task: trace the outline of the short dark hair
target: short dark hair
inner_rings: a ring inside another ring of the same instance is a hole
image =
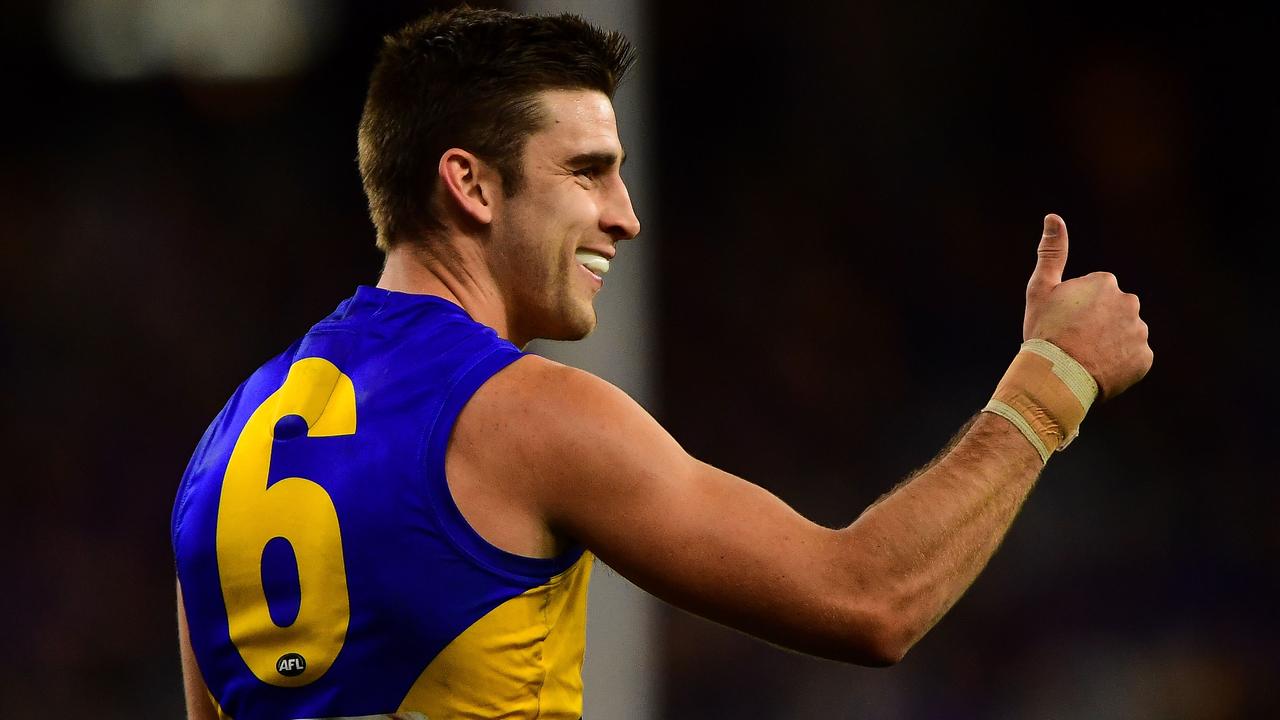
[[[635,58],[635,50],[622,34],[603,30],[574,15],[533,16],[464,7],[433,13],[384,38],[380,56],[371,78],[358,133],[358,161],[379,248],[386,250],[402,240],[421,237],[443,227],[432,206],[438,160],[451,146],[466,149],[497,168],[507,197],[519,191],[523,181],[520,161],[527,138],[546,121],[536,94],[541,91],[558,89],[597,90],[611,97]]]

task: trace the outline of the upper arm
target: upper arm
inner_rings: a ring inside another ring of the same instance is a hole
[[[211,697],[197,665],[191,645],[180,582],[177,586],[177,615],[181,662],[188,720],[218,720],[211,701]]]
[[[810,522],[766,490],[691,457],[648,413],[618,389],[591,375],[537,358],[526,358],[500,374],[472,400],[496,432],[485,435],[502,461],[501,475],[540,512],[554,532],[576,539],[635,584],[678,606],[776,643],[820,655],[875,662],[875,652],[862,646],[873,635],[878,614],[870,595],[858,593],[858,580],[848,575],[850,547],[833,531]]]

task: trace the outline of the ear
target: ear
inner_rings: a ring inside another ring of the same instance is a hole
[[[443,153],[438,164],[438,173],[443,187],[443,198],[469,219],[484,225],[491,223],[493,216],[492,202],[499,189],[496,184],[499,180],[497,174],[475,155],[459,148],[450,148]]]

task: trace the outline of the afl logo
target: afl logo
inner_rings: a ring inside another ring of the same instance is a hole
[[[295,677],[303,673],[306,669],[306,662],[304,657],[297,653],[287,653],[279,658],[276,662],[276,669],[281,675],[289,677]]]

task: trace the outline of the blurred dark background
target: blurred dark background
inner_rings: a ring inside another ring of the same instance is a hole
[[[1091,414],[1078,444],[1054,459],[999,554],[954,611],[896,668],[871,671],[800,657],[670,609],[661,618],[662,717],[1255,718],[1280,716],[1277,602],[1280,537],[1273,352],[1280,111],[1274,65],[1277,10],[981,2],[947,8],[888,2],[694,4],[652,0],[648,12],[653,185],[662,231],[640,239],[657,247],[661,420],[693,454],[764,485],[816,521],[839,526],[935,453],[985,400],[1019,344],[1023,293],[1045,212],[1061,213],[1071,230],[1070,275],[1107,269],[1141,297],[1157,362],[1147,381]],[[181,713],[168,522],[176,482],[205,426],[244,377],[380,270],[354,161],[356,124],[379,38],[432,7],[424,2],[283,2],[291,33],[219,56],[193,28],[247,29],[192,2],[152,18],[169,44],[113,52],[121,3],[72,1],[6,7],[2,75],[9,98],[0,164],[0,263],[5,269],[0,356],[10,382],[0,423],[9,462],[0,522],[6,533],[0,676],[0,716],[166,717]]]

